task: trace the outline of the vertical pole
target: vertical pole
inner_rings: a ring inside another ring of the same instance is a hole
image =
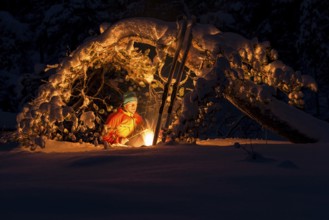
[[[165,130],[168,129],[172,112],[176,97],[179,85],[181,81],[182,76],[184,71],[183,71],[185,64],[186,60],[189,50],[192,37],[191,31],[192,33],[192,28],[194,21],[193,19],[189,19],[187,26],[187,30],[185,35],[184,38],[183,44],[184,46],[183,55],[178,71],[176,81],[173,87],[173,90],[171,96],[170,105],[168,109],[168,112],[165,125],[164,128]],[[166,138],[166,134],[164,134],[162,138],[162,142],[164,142]]]
[[[170,69],[168,79],[166,85],[165,83],[164,91],[162,97],[162,101],[161,105],[159,109],[159,113],[155,131],[154,134],[153,145],[156,145],[160,129],[162,116],[164,108],[164,107],[168,94],[169,87],[171,83],[173,76],[177,67],[177,60],[181,50],[187,23],[185,17],[181,22],[181,26],[177,37],[178,41],[176,48],[175,54],[174,55],[173,62]]]

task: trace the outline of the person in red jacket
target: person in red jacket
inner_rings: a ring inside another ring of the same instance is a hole
[[[115,112],[109,115],[104,126],[104,134],[102,138],[105,144],[116,145],[124,145],[129,141],[128,137],[135,132],[138,127],[142,127],[144,123],[142,117],[136,112],[138,104],[138,100],[136,94],[133,92],[128,92],[123,94],[123,107],[121,107]]]

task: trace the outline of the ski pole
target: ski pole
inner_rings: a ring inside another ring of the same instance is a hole
[[[160,129],[162,116],[164,108],[164,107],[168,94],[169,87],[171,83],[173,76],[177,67],[177,61],[181,50],[185,32],[186,30],[187,23],[185,17],[183,21],[182,20],[182,25],[179,30],[178,37],[178,41],[176,49],[174,56],[172,65],[170,69],[168,80],[166,84],[165,85],[164,91],[162,97],[162,101],[161,105],[159,109],[159,113],[155,131],[154,134],[153,144],[154,146],[157,142],[158,137]]]
[[[175,101],[179,84],[181,81],[181,80],[183,73],[183,69],[185,65],[186,60],[189,50],[192,38],[192,27],[195,21],[195,18],[193,17],[188,20],[187,29],[184,38],[183,44],[184,48],[183,51],[183,55],[178,71],[176,81],[173,87],[173,90],[171,95],[170,104],[167,111],[167,116],[165,124],[164,129],[167,130],[169,126],[170,120],[171,115],[172,111]],[[166,133],[164,133],[162,137],[162,142],[164,142],[166,138]]]

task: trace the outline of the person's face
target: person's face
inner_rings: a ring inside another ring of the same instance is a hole
[[[125,110],[133,114],[136,112],[138,103],[136,102],[138,101],[131,101],[133,102],[129,102],[125,105],[124,106]]]

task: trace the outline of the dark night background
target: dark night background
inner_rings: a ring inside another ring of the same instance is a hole
[[[101,146],[49,140],[46,149],[37,148],[35,153],[17,147],[17,143],[0,144],[0,219],[83,219],[87,220],[104,219],[189,219],[263,219],[272,220],[283,219],[316,220],[328,219],[329,177],[328,142],[305,144],[294,144],[287,141],[274,141],[241,137],[235,138],[205,140],[204,144],[172,144],[146,148],[115,148],[105,149]],[[43,71],[46,65],[59,63],[87,39],[99,35],[99,25],[104,22],[112,24],[127,17],[153,17],[168,21],[175,21],[188,10],[201,23],[214,24],[220,31],[237,33],[249,39],[257,38],[260,42],[269,41],[272,47],[278,51],[280,60],[294,69],[310,75],[318,82],[319,92],[304,91],[306,103],[304,111],[329,122],[329,25],[328,0],[273,0],[269,1],[249,0],[186,0],[184,8],[182,1],[166,0],[2,0],[0,6],[0,116],[20,112],[26,103],[36,97],[39,86],[47,81],[53,71]],[[305,117],[296,124],[311,129]],[[319,127],[313,132],[326,134],[328,126]]]
[[[35,96],[38,88],[50,75],[52,71],[46,72],[42,71],[46,64],[55,64],[74,50],[88,38],[99,34],[99,25],[104,22],[112,24],[118,20],[130,17],[153,17],[168,21],[175,21],[188,10],[190,14],[195,15],[198,23],[209,23],[214,25],[223,32],[235,32],[249,39],[256,38],[260,41],[270,41],[272,48],[279,51],[279,59],[296,70],[300,70],[304,74],[308,74],[315,78],[318,83],[319,90],[317,94],[306,92],[306,103],[305,110],[321,119],[328,120],[329,93],[328,89],[329,83],[329,61],[328,27],[329,19],[327,1],[313,0],[298,0],[246,1],[240,0],[204,1],[194,0],[184,2],[188,6],[184,8],[182,1],[146,0],[102,0],[84,1],[64,0],[60,1],[13,0],[0,2],[0,25],[1,31],[0,46],[0,107],[2,111],[11,112],[19,112],[25,104]]]

